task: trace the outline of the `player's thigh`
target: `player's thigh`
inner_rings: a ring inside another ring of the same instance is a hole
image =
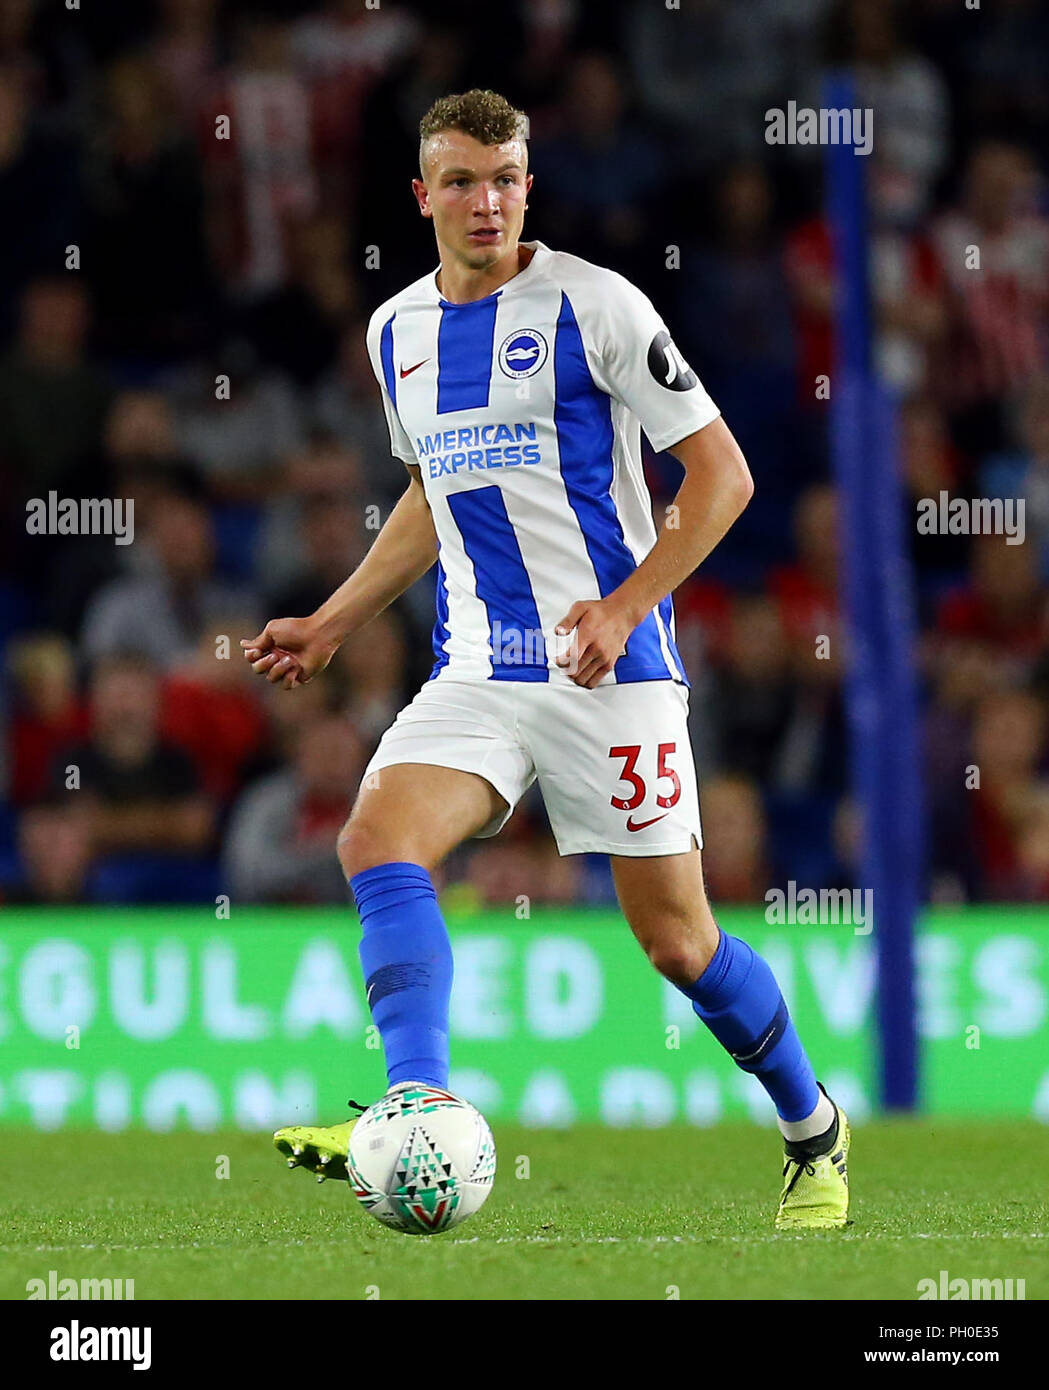
[[[569,683],[533,687],[522,701],[526,746],[535,764],[551,827],[561,855],[584,853],[645,857],[681,854],[702,843],[695,773],[687,725],[688,701],[686,689],[669,681],[651,681],[584,689]]]
[[[432,869],[463,841],[471,837],[508,809],[505,800],[485,778],[469,771],[427,764],[398,763],[367,775],[338,841],[339,860],[347,877],[384,862],[410,862]]]
[[[702,974],[717,948],[719,932],[707,899],[702,871],[701,850],[695,848],[684,853],[649,857],[611,856],[610,863],[618,901],[631,930],[653,965],[667,978],[680,985],[690,985]]]

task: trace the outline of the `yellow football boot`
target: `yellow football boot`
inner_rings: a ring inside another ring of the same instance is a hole
[[[815,1156],[807,1153],[803,1144],[786,1143],[785,1164],[783,1170],[784,1184],[775,1221],[776,1230],[793,1231],[838,1229],[846,1225],[849,1205],[849,1193],[847,1163],[851,1135],[847,1115],[833,1102],[836,1114],[837,1127],[832,1146],[821,1155]]]

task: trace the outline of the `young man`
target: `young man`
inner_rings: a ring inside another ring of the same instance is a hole
[[[622,912],[652,964],[680,990],[740,1067],[758,1076],[775,1105],[787,1152],[777,1226],[787,1229],[841,1227],[848,1207],[846,1117],[818,1086],[770,969],[744,942],[720,932],[705,898],[696,782],[687,730],[687,682],[675,645],[670,594],[714,548],[750,500],[753,482],[735,440],[646,297],[616,273],[520,239],[529,190],[524,118],[497,94],[477,90],[439,100],[421,121],[420,177],[412,183],[421,213],[434,223],[441,265],[375,311],[367,341],[396,455],[410,472],[410,483],[360,567],[312,617],[276,620],[242,646],[255,671],[290,689],[319,673],[342,642],[437,563],[436,662],[430,680],[382,738],[337,847],[362,919],[360,952],[371,1013],[383,1039],[392,1099],[447,1085],[451,951],[429,873],[464,839],[496,834],[537,777],[561,854],[607,852]],[[291,1127],[274,1135],[289,1164],[343,1178],[351,1122],[329,1128]],[[657,536],[641,465],[640,426],[657,449],[669,449],[684,466],[685,478]]]

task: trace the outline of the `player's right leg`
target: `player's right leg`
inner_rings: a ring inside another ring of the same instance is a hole
[[[399,763],[366,774],[349,817],[337,840],[337,852],[346,880],[381,864],[400,861],[418,864],[431,871],[457,847],[510,810],[506,802],[491,783],[476,773],[422,763]]]
[[[338,854],[361,916],[360,953],[368,1001],[385,1050],[390,1092],[398,1091],[400,1104],[422,1104],[412,1087],[448,1088],[448,1019],[452,969],[450,945],[429,872],[465,839],[496,833],[535,774],[531,759],[518,743],[512,691],[434,682],[425,686],[387,732],[367,768],[357,800],[338,841]],[[344,1177],[352,1120],[331,1127],[294,1126],[276,1131],[273,1142],[292,1166],[303,1166],[323,1177]]]
[[[384,1042],[390,1085],[411,1080],[445,1088],[448,1074],[448,1012],[452,973],[451,949],[429,872],[463,841],[502,817],[510,808],[494,787],[481,776],[457,769],[423,764],[398,764],[367,773],[350,816],[337,841],[337,853],[361,914],[363,933],[360,948],[369,1005]],[[332,1126],[287,1126],[275,1132],[274,1145],[292,1167],[301,1166],[323,1178],[345,1178],[349,1138],[354,1119]]]
[[[452,978],[452,952],[430,872],[458,845],[500,819],[510,808],[490,783],[475,773],[432,765],[396,764],[369,775],[338,842],[339,858],[361,917],[360,958],[369,1008],[382,1039],[390,1088],[408,1080],[442,1088],[449,1082],[448,1017]]]
[[[360,948],[369,1005],[385,1046],[390,1087],[409,1080],[444,1088],[448,1078],[448,1013],[452,974],[451,949],[429,872],[462,842],[507,813],[507,803],[482,776],[456,769],[422,764],[398,764],[367,774],[337,844],[338,857],[361,912],[363,933]],[[349,1138],[354,1119],[331,1126],[287,1126],[274,1133],[274,1145],[292,1167],[301,1166],[323,1178],[345,1178]]]

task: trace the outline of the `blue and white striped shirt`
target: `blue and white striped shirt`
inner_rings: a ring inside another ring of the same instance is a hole
[[[419,468],[439,543],[434,677],[461,680],[569,681],[557,662],[553,628],[575,601],[606,596],[632,572],[655,544],[656,532],[641,462],[640,428],[658,451],[678,442],[716,419],[718,410],[678,352],[650,300],[620,275],[536,242],[531,262],[491,296],[459,306],[442,300],[433,271],[380,306],[369,323],[368,342],[396,457]],[[605,683],[686,679],[674,639],[673,606],[668,596],[635,629]]]

